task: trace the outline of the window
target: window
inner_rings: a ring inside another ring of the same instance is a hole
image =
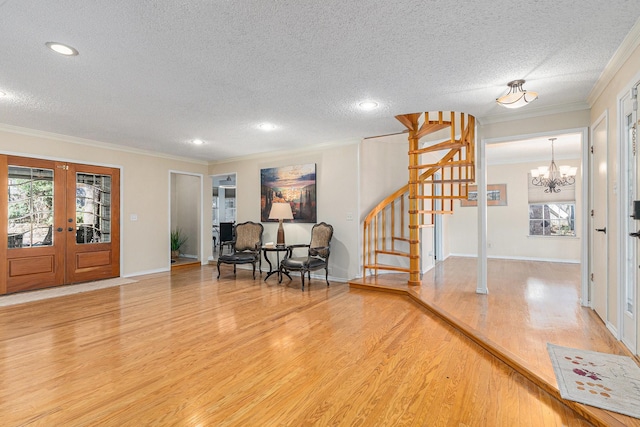
[[[38,246],[52,246],[53,205],[54,173],[52,169],[35,168],[9,165],[8,172],[8,248],[20,248]]]
[[[575,236],[575,203],[550,203],[546,204],[529,204],[529,236]]]

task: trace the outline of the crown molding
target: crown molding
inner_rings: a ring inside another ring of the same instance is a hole
[[[588,96],[587,101],[590,108],[600,96],[616,74],[631,55],[640,44],[640,18],[639,18],[611,58],[605,67]]]
[[[493,115],[476,118],[479,125],[484,125],[530,118],[539,117],[550,115],[577,111],[588,110],[590,107],[586,102],[576,102],[574,103],[557,105],[545,107],[541,107],[530,109],[522,109],[503,114]]]
[[[133,154],[155,157],[159,158],[186,162],[206,166],[209,162],[190,158],[176,156],[145,150],[128,147],[110,143],[103,142],[60,134],[26,128],[0,123],[0,131],[52,140],[86,146]]]

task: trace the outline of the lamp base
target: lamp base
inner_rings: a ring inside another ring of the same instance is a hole
[[[285,238],[283,225],[283,221],[279,219],[279,225],[277,233],[277,246],[285,246]]]

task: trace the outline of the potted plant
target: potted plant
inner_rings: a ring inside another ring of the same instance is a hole
[[[171,232],[171,258],[179,258],[180,249],[186,242],[188,240],[188,236],[182,234],[181,229],[177,228]]]

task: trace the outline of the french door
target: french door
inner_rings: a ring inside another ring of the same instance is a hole
[[[638,222],[631,213],[633,212],[633,200],[638,200],[638,190],[640,186],[640,178],[637,152],[637,107],[634,107],[634,101],[637,97],[632,97],[632,91],[628,91],[620,100],[621,120],[621,150],[625,150],[622,157],[627,161],[622,165],[623,175],[627,182],[625,198],[626,206],[625,224],[621,224],[621,230],[625,239],[623,252],[624,260],[624,270],[621,275],[620,286],[618,290],[620,296],[618,308],[621,340],[633,354],[637,354],[637,290],[640,283],[640,278],[638,274],[638,254],[640,254],[640,240],[636,237],[638,230]],[[637,94],[638,85],[636,84],[633,92]]]
[[[0,193],[0,276],[0,294],[16,292],[119,276],[119,211],[119,169],[11,156],[0,156],[0,180],[6,188]]]

